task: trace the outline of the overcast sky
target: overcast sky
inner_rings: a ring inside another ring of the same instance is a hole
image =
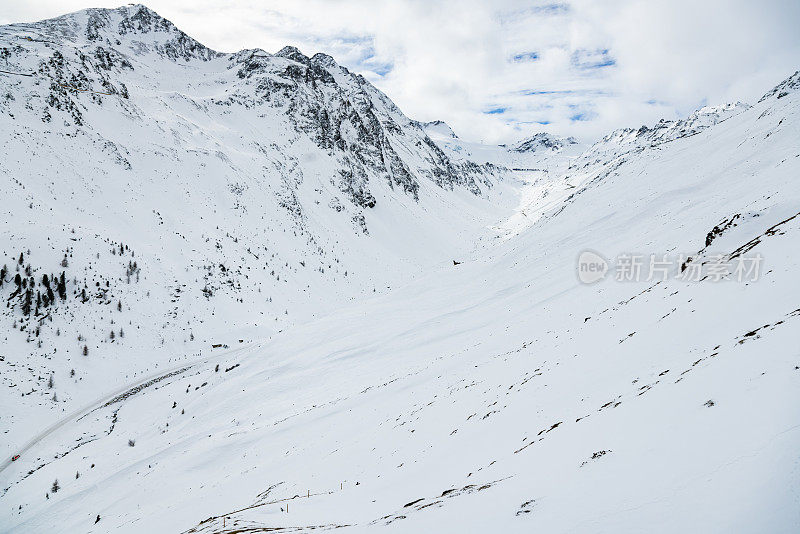
[[[658,118],[678,118],[701,106],[739,100],[751,102],[800,67],[800,0],[646,0],[539,2],[511,0],[346,0],[150,0],[145,4],[174,22],[178,27],[213,49],[228,52],[257,47],[273,52],[290,43],[309,55],[324,51],[349,68],[363,74],[391,97],[408,116],[421,120],[446,120],[462,138],[487,142],[512,142],[539,131],[578,136],[587,142],[616,128],[654,123]],[[0,23],[40,20],[87,7],[118,7],[119,2],[99,0],[0,0]]]

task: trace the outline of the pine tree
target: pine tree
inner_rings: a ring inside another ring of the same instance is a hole
[[[89,351],[88,349],[88,345],[84,345],[82,353],[83,353],[83,356],[88,356]]]
[[[47,300],[45,302],[45,307],[54,302],[55,298],[54,293],[51,287],[51,281],[47,274],[44,274],[42,278],[42,285],[45,287]]]
[[[63,270],[59,279],[57,290],[58,290],[59,296],[62,300],[66,300],[66,293],[65,272]]]
[[[57,493],[59,491],[60,487],[60,486],[57,479],[53,482],[51,489],[52,494],[53,493]]]
[[[30,315],[32,303],[32,290],[29,288],[27,288],[25,294],[22,306],[22,313],[25,315]]]

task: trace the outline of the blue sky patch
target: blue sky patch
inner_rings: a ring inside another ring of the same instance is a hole
[[[608,49],[598,49],[594,50],[584,49],[578,49],[573,52],[571,58],[571,63],[574,68],[581,70],[590,70],[599,69],[616,65],[616,60],[610,54]]]
[[[382,77],[386,75],[392,71],[394,67],[394,63],[380,63],[370,67],[372,71]]]
[[[573,112],[569,116],[569,120],[572,122],[584,122],[593,120],[597,115],[591,108],[591,104],[568,104],[568,108]]]
[[[390,61],[380,61],[376,58],[374,47],[370,45],[362,50],[361,55],[357,60],[358,68],[370,71],[382,77],[391,72],[394,68],[394,63]]]
[[[511,57],[512,61],[516,63],[520,63],[531,62],[535,61],[539,59],[539,53],[531,51],[533,52],[525,52],[516,54]]]

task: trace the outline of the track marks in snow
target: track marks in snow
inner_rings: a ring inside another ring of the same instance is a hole
[[[417,498],[405,504],[400,510],[372,521],[367,524],[371,525],[388,525],[396,521],[408,518],[411,514],[421,512],[431,508],[440,508],[446,505],[448,500],[487,490],[506,479],[501,479],[481,484],[470,484],[460,487],[443,490],[440,495],[433,497],[423,497]]]

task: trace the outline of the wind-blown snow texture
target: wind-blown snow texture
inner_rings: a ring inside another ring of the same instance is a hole
[[[608,136],[582,155],[564,149],[527,152],[466,144],[442,126],[410,122],[377,91],[319,56],[306,59],[293,50],[216,55],[138,6],[113,11],[83,12],[55,22],[4,27],[1,38],[76,39],[69,47],[21,41],[7,71],[37,70],[58,49],[65,56],[62,72],[70,71],[91,36],[118,32],[120,54],[133,66],[85,83],[115,96],[62,94],[41,76],[4,82],[3,132],[9,276],[31,264],[38,283],[44,273],[58,274],[66,245],[69,299],[55,293],[38,337],[15,303],[7,310],[3,361],[4,451],[9,456],[59,416],[30,399],[80,410],[45,432],[0,472],[0,529],[16,532],[301,532],[340,527],[346,532],[796,532],[800,527],[800,323],[798,237],[800,233],[800,97],[796,74],[754,105],[701,110],[685,121]],[[696,265],[748,251],[764,257],[762,278],[754,282],[662,281],[578,283],[575,260],[587,248],[612,258],[623,252],[689,254]],[[127,42],[118,29],[136,26],[138,12],[168,31]],[[228,351],[199,351],[225,332],[225,317],[237,332]],[[314,106],[343,118],[334,134],[321,133]],[[365,139],[356,123],[369,103],[378,122]],[[363,183],[335,173],[363,167]],[[87,357],[80,354],[77,330],[92,343]],[[75,303],[86,279],[91,303]],[[126,335],[108,340],[109,320]],[[90,380],[97,372],[113,377],[104,385]],[[44,371],[57,368],[51,390]],[[361,213],[369,235],[351,217]],[[71,400],[49,401],[54,390]],[[367,189],[377,203],[364,205]],[[243,335],[245,317],[255,326]],[[17,289],[6,280],[4,296]]]

